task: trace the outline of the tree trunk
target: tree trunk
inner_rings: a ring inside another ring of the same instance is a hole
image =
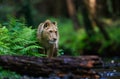
[[[104,23],[100,21],[95,17],[93,18],[96,24],[99,28],[101,32],[106,40],[110,40],[110,38],[104,27]]]
[[[82,15],[83,15],[84,26],[87,33],[89,37],[93,36],[95,33],[92,25],[91,20],[89,16],[89,10],[88,12],[86,5],[87,7],[85,0],[83,0]]]
[[[110,38],[104,27],[104,23],[99,20],[99,16],[98,18],[96,12],[96,8],[97,4],[96,6],[96,0],[84,0],[84,2],[86,6],[87,10],[85,11],[89,11],[86,13],[90,13],[87,15],[90,16],[92,22],[93,20],[98,27],[106,40],[110,40]],[[91,4],[92,4],[92,5],[91,6]],[[91,25],[92,25],[92,24],[91,23]]]
[[[4,69],[8,69],[14,71],[23,75],[33,76],[35,77],[44,76],[46,77],[50,75],[51,74],[55,74],[59,76],[61,76],[61,74],[65,74],[63,75],[70,73],[81,76],[85,75],[88,76],[94,75],[92,76],[94,76],[98,73],[91,72],[91,68],[101,66],[102,64],[101,58],[100,58],[97,56],[80,56],[76,57],[68,56],[64,56],[60,57],[52,58],[51,59],[42,57],[40,58],[36,57],[20,56],[0,56],[0,67],[1,65]]]
[[[74,5],[73,0],[66,0],[67,5],[68,9],[69,16],[70,16],[72,20],[74,25],[74,29],[77,30],[80,28],[80,24],[77,16],[76,10]]]

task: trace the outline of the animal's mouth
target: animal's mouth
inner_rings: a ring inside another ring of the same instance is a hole
[[[55,44],[57,42],[53,40],[50,40],[49,43],[51,44]]]

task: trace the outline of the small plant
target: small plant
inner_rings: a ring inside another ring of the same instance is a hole
[[[10,42],[8,41],[10,41],[9,32],[8,30],[4,25],[3,28],[1,24],[0,27],[0,54],[6,54],[10,52],[11,52],[9,46],[10,46]]]
[[[61,22],[61,20],[59,25],[61,26],[59,26],[60,38],[60,43],[59,43],[61,48],[62,47],[65,49],[67,49],[71,51],[72,52],[71,55],[75,56],[80,55],[81,51],[86,45],[84,41],[87,37],[87,36],[84,29],[81,29],[77,31],[74,30],[72,24],[71,20],[67,20],[69,19],[65,20],[63,21],[65,22]]]
[[[3,70],[0,66],[0,79],[20,79],[21,76],[20,75],[15,73],[16,72],[12,72],[8,70]]]
[[[7,26],[4,26],[0,25],[0,38],[1,36],[0,41],[0,54],[4,54],[15,55],[30,55],[35,56],[33,55],[38,56],[36,55],[40,56],[40,55],[37,50],[38,48],[42,48],[38,45],[36,38],[36,29],[32,29],[31,27],[27,27],[25,24],[20,22],[20,21],[13,18],[11,18],[8,23],[4,24]]]

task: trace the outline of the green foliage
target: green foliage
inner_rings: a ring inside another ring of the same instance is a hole
[[[21,76],[20,75],[15,73],[16,72],[12,72],[8,70],[3,70],[0,66],[0,79],[20,79]]]
[[[20,21],[13,18],[11,18],[8,20],[10,21],[2,24],[0,24],[0,55],[22,55],[37,56],[44,56],[44,54],[39,54],[38,52],[38,48],[41,48],[40,45],[38,45],[36,38],[36,29],[32,29],[31,27],[27,27],[23,22],[20,22]],[[1,67],[0,69],[0,79],[8,78],[11,79],[20,79],[20,75],[15,73],[16,72],[12,72],[8,70],[3,70]]]
[[[106,28],[109,34],[113,41],[114,41],[120,44],[120,39],[119,41],[120,37],[120,20],[117,21],[112,23]]]
[[[119,51],[120,42],[119,37],[120,39],[120,26],[119,28],[120,24],[120,20],[112,22],[111,21],[110,25],[107,26],[106,29],[111,39],[112,40],[107,41],[103,41],[102,45],[99,52],[102,53],[104,53],[104,49],[106,49],[106,48],[110,50],[108,51],[117,52]]]
[[[8,29],[4,26],[3,28],[0,24],[0,54],[5,54],[9,52],[10,52],[10,47],[9,49],[10,43],[9,44],[10,37],[9,39]]]
[[[119,22],[115,23],[112,23],[111,26],[108,26],[107,31],[110,36],[112,40],[108,41],[106,41],[101,33],[97,27],[94,27],[95,31],[96,31],[96,35],[92,36],[94,37],[88,38],[88,37],[84,29],[85,28],[81,28],[77,31],[76,32],[73,28],[72,21],[68,19],[62,18],[57,19],[55,18],[48,18],[53,21],[57,21],[58,22],[58,26],[60,35],[59,46],[61,48],[63,48],[59,50],[59,55],[61,55],[64,53],[64,49],[66,50],[67,49],[74,53],[71,54],[74,55],[79,55],[83,49],[89,49],[93,50],[93,48],[88,44],[91,43],[101,43],[101,45],[97,52],[101,53],[104,52],[104,49],[112,44],[114,40],[117,44],[120,44],[119,38],[120,36],[120,28],[117,26],[119,26]],[[42,48],[37,44],[36,37],[36,29],[32,29],[31,27],[27,27],[24,22],[22,22],[13,18],[10,18],[9,22],[4,23],[1,25],[0,26],[0,54],[18,55],[22,55],[39,56],[44,56],[43,54],[39,54],[37,50],[37,48]]]
[[[0,38],[1,36],[0,41],[0,54],[4,54],[15,55],[33,55],[33,56],[37,54],[38,55],[40,56],[38,53],[37,49],[40,48],[42,48],[37,44],[36,37],[36,30],[31,28],[32,27],[28,27],[23,23],[22,23],[19,21],[13,18],[11,18],[8,23],[3,24],[7,26],[2,26],[1,24],[0,29]]]
[[[64,21],[57,21],[60,23],[59,26],[60,38],[60,42],[59,43],[60,47],[64,47],[63,48],[71,50],[73,52],[72,55],[75,55],[73,56],[78,55],[79,55],[81,51],[85,46],[85,43],[82,41],[86,40],[84,39],[88,37],[87,36],[84,29],[81,29],[76,32],[73,28],[72,21],[67,19],[64,19]]]
[[[97,34],[90,39],[90,41],[95,43],[96,42],[102,43],[101,44],[100,48],[99,48],[97,53],[102,54],[107,53],[109,53],[105,51],[115,52],[120,50],[116,49],[120,47],[118,47],[120,44],[120,40],[119,42],[120,34],[120,26],[119,28],[120,24],[120,21],[118,20],[116,21],[112,21],[108,22],[108,24],[105,28],[105,29],[110,37],[112,39],[110,40],[105,40],[103,36],[99,31],[98,28],[95,28]]]

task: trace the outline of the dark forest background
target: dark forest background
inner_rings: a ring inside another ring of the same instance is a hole
[[[0,0],[0,55],[20,55],[35,56],[39,57],[41,56],[45,56],[44,54],[40,54],[38,50],[38,49],[42,48],[38,43],[37,39],[36,38],[36,31],[39,24],[47,19],[49,19],[52,21],[57,21],[58,26],[60,35],[59,48],[59,56],[64,55],[78,56],[81,55],[97,55],[107,57],[111,57],[115,56],[116,58],[120,56],[120,8],[119,3],[120,5],[120,0]],[[4,79],[8,77],[10,77],[10,79],[19,79],[20,75],[15,73],[8,70],[5,70],[0,67],[0,79]]]
[[[93,54],[97,55],[106,56],[106,55],[111,56],[120,56],[120,40],[119,42],[120,34],[120,7],[119,5],[120,1],[118,0],[0,0],[0,36],[1,34],[0,43],[0,48],[1,54],[21,54],[25,55],[30,54],[34,55],[35,52],[39,53],[36,49],[41,47],[36,43],[36,30],[39,24],[47,19],[49,19],[53,21],[57,21],[58,23],[59,30],[60,34],[60,40],[59,44],[60,48],[59,50],[60,54],[71,55],[75,56],[78,55],[82,55],[86,54],[93,55]],[[29,37],[24,37],[27,36]]]

